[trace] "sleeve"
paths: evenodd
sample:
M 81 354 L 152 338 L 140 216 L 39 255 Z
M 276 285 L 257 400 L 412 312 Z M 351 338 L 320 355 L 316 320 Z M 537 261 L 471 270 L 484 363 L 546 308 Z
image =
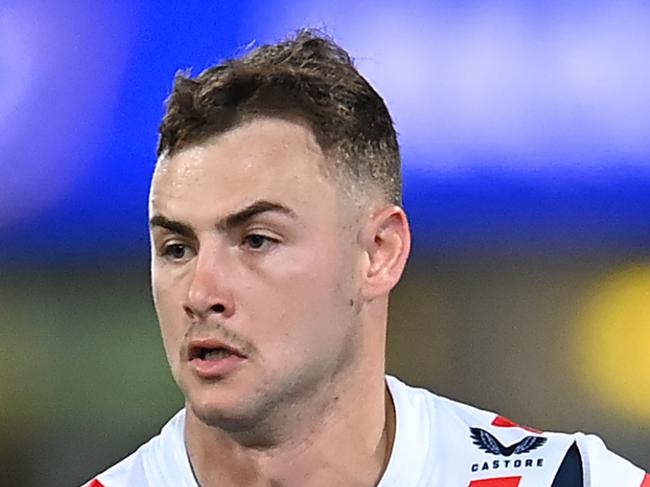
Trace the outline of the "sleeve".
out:
M 586 487 L 609 487 L 613 486 L 628 487 L 650 487 L 650 477 L 642 470 L 625 459 L 610 451 L 599 437 L 591 435 L 580 435 L 577 440 L 583 461 Z

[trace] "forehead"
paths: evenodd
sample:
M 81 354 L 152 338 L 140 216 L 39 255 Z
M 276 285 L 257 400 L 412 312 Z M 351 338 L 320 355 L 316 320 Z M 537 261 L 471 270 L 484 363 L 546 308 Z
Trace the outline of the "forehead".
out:
M 300 123 L 274 118 L 256 118 L 209 140 L 205 143 L 186 149 L 170 157 L 164 157 L 159 160 L 153 178 L 150 204 L 152 210 L 165 211 L 171 206 L 179 212 L 197 211 L 209 207 L 214 211 L 222 209 L 226 211 L 237 206 L 262 198 L 277 200 L 300 206 L 314 201 L 314 196 L 336 199 L 334 183 L 325 174 L 323 168 L 327 161 L 309 128 Z

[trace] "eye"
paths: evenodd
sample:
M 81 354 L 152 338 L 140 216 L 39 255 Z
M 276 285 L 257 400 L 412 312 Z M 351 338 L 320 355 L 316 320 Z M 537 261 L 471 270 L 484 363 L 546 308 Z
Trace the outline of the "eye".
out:
M 186 245 L 178 243 L 171 244 L 165 245 L 162 249 L 161 255 L 173 261 L 179 261 L 187 258 L 189 251 L 188 247 Z
M 270 237 L 258 234 L 249 234 L 244 237 L 243 245 L 253 250 L 260 250 L 270 246 L 278 242 L 277 240 Z

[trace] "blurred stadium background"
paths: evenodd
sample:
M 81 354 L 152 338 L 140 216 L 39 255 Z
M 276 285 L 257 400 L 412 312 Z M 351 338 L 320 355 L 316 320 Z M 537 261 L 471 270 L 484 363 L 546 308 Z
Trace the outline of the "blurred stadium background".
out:
M 163 104 L 177 69 L 199 70 L 252 44 L 278 40 L 302 25 L 322 27 L 353 54 L 359 67 L 386 98 L 400 134 L 405 168 L 405 205 L 412 218 L 416 249 L 394 298 L 390 332 L 390 369 L 406 380 L 545 429 L 597 431 L 612 448 L 649 470 L 650 460 L 650 7 L 644 2 L 337 1 L 149 1 L 3 0 L 0 4 L 0 320 L 0 486 L 75 486 L 132 451 L 181 406 L 181 397 L 169 377 L 149 296 L 146 198 Z

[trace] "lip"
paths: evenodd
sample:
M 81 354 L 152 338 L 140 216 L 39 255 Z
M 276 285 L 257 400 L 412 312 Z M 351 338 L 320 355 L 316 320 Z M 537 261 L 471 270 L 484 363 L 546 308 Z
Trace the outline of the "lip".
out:
M 190 342 L 188 349 L 188 354 L 187 358 L 191 369 L 196 375 L 204 379 L 220 379 L 235 371 L 239 366 L 247 360 L 246 355 L 241 351 L 235 347 L 216 339 L 197 339 Z M 220 349 L 230 352 L 228 356 L 216 359 L 206 359 L 202 357 L 202 352 L 206 349 Z
M 192 360 L 199 357 L 202 349 L 224 349 L 232 354 L 242 358 L 247 358 L 243 352 L 237 348 L 227 343 L 217 339 L 211 338 L 206 338 L 202 339 L 195 339 L 190 342 L 188 348 L 188 360 Z
M 213 379 L 211 380 L 222 379 L 234 372 L 247 359 L 235 355 L 231 355 L 224 358 L 213 360 L 209 360 L 198 358 L 192 359 L 190 362 L 190 366 L 193 372 L 198 376 L 204 379 Z

